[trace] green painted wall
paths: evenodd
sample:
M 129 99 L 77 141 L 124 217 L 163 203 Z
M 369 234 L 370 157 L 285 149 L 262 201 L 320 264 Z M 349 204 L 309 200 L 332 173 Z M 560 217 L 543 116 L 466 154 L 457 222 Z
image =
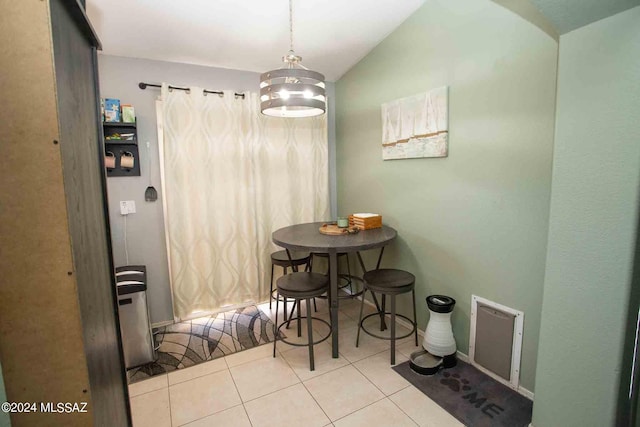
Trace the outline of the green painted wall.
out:
M 536 383 L 533 424 L 537 427 L 566 426 L 613 426 L 621 363 L 621 353 L 626 321 L 638 208 L 640 157 L 640 6 L 561 36 L 560 43 L 557 116 L 549 238 Z
M 430 0 L 337 82 L 337 161 L 338 211 L 340 215 L 361 211 L 382 213 L 384 222 L 398 230 L 399 238 L 385 254 L 384 266 L 407 269 L 417 276 L 419 328 L 425 329 L 428 315 L 424 297 L 436 293 L 450 295 L 458 301 L 453 317 L 454 333 L 460 350 L 467 354 L 471 295 L 475 294 L 525 312 L 525 322 L 521 385 L 533 391 L 538 341 L 547 238 L 554 123 L 557 43 L 538 28 L 489 0 Z M 448 158 L 381 161 L 381 103 L 444 85 L 449 85 L 450 152 Z M 408 304 L 401 309 L 408 314 Z

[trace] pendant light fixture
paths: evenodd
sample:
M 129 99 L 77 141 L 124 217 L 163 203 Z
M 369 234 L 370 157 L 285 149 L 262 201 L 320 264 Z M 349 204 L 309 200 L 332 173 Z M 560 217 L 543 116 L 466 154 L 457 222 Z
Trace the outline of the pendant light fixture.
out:
M 269 71 L 261 75 L 260 89 L 261 103 L 261 111 L 264 115 L 279 117 L 311 117 L 325 113 L 326 105 L 325 87 L 323 74 L 308 69 L 301 64 L 302 58 L 294 53 L 293 46 L 293 21 L 292 0 L 289 1 L 290 50 L 282 59 L 286 66 L 280 69 Z

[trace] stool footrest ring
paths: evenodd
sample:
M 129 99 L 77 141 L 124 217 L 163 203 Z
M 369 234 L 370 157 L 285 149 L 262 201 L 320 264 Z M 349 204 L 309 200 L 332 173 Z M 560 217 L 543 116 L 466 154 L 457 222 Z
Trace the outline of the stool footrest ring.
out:
M 382 314 L 387 315 L 392 313 L 388 312 L 383 313 L 375 312 L 363 317 L 361 322 L 360 322 L 359 326 L 363 331 L 369 335 L 380 339 L 387 340 L 391 340 L 391 336 L 383 336 L 375 334 L 367 330 L 364 325 L 364 321 L 369 318 L 375 316 L 379 317 Z M 406 316 L 399 314 L 397 314 L 394 316 L 404 319 L 410 323 L 413 327 L 407 334 L 400 336 L 396 336 L 394 340 L 398 340 L 406 338 L 412 335 L 416 331 L 417 325 L 410 319 Z
M 311 319 L 319 321 L 323 323 L 329 327 L 329 333 L 325 336 L 316 341 L 314 341 L 311 343 L 296 343 L 286 340 L 280 330 L 283 326 L 287 325 L 289 321 L 286 321 L 280 324 L 277 328 L 277 336 L 273 339 L 278 339 L 283 342 L 289 345 L 300 347 L 306 347 L 311 344 L 316 345 L 328 339 L 331 335 L 331 326 L 328 322 L 323 319 L 315 317 L 311 317 Z M 306 316 L 299 319 L 295 317 L 289 320 L 292 322 L 301 321 L 306 321 L 307 317 Z

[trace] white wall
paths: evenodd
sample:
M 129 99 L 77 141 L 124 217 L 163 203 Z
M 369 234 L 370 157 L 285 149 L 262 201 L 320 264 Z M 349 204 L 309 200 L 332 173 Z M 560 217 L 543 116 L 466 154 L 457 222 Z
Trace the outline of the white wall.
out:
M 148 276 L 148 299 L 152 324 L 173 320 L 164 229 L 159 172 L 155 101 L 160 93 L 158 89 L 150 88 L 143 90 L 138 88 L 138 82 L 157 83 L 165 82 L 182 87 L 196 86 L 213 90 L 257 91 L 259 86 L 259 73 L 149 60 L 99 55 L 99 68 L 101 97 L 121 99 L 121 103 L 131 104 L 135 107 L 138 123 L 138 133 L 141 162 L 141 177 L 108 177 L 109 206 L 115 266 L 125 265 L 124 240 L 124 221 L 119 212 L 119 200 L 132 200 L 136 202 L 137 213 L 127 216 L 127 233 L 129 264 L 142 264 L 147 266 Z M 328 124 L 330 167 L 330 189 L 332 204 L 332 212 L 335 212 L 335 139 L 334 84 L 328 82 L 329 110 Z M 159 194 L 158 202 L 148 202 L 144 201 L 144 192 L 148 185 L 148 159 L 145 141 L 151 142 L 151 161 L 152 181 Z

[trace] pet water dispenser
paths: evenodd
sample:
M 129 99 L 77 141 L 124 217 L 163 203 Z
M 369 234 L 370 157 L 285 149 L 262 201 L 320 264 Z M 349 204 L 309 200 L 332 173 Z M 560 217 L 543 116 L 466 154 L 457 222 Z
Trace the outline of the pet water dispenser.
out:
M 442 368 L 450 368 L 456 365 L 456 343 L 453 335 L 451 323 L 451 314 L 455 305 L 455 300 L 451 297 L 440 295 L 433 295 L 426 298 L 427 305 L 430 313 L 430 318 L 424 335 L 424 339 L 422 345 L 423 349 L 412 353 L 410 359 L 410 367 L 416 372 L 425 375 L 432 375 L 436 373 Z

